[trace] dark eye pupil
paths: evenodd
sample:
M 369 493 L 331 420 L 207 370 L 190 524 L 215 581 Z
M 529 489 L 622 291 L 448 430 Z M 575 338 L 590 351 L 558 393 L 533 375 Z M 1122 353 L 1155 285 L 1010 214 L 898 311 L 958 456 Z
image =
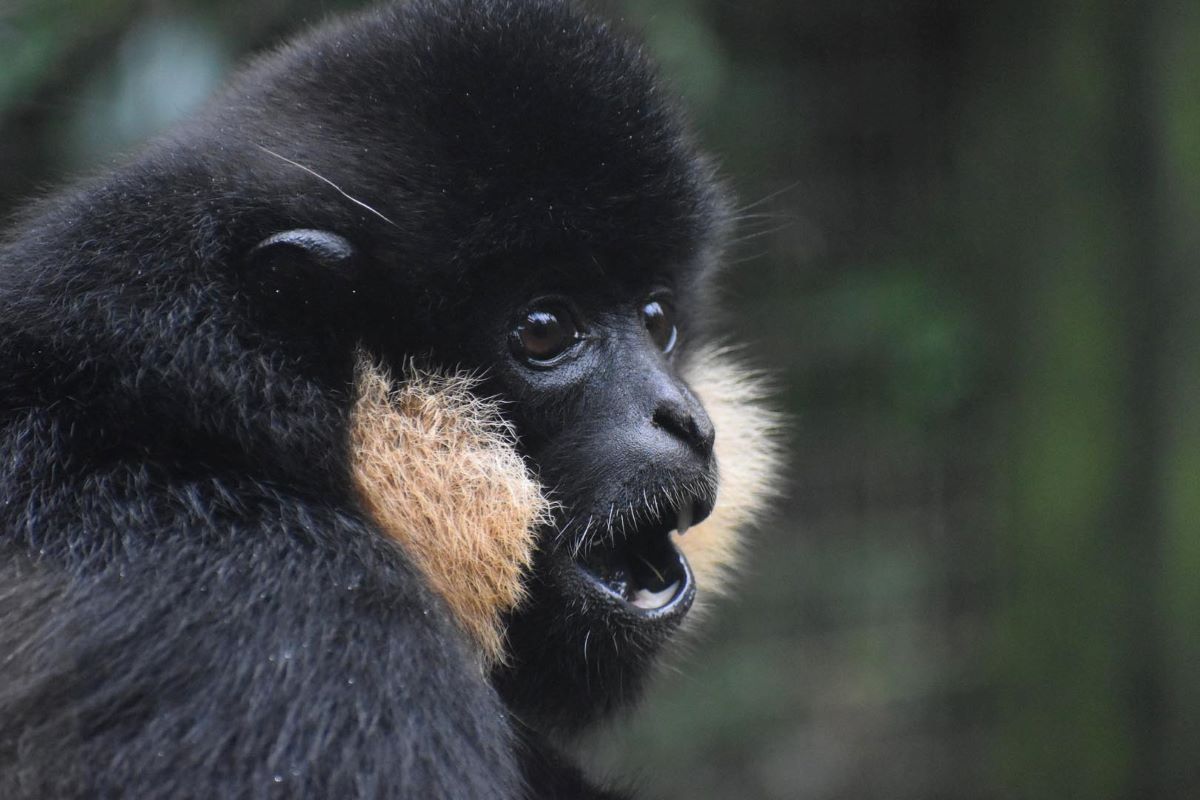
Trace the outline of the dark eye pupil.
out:
M 522 349 L 528 357 L 539 360 L 549 360 L 564 351 L 576 337 L 575 328 L 568 315 L 547 309 L 535 309 L 528 313 L 518 329 L 518 333 Z
M 643 307 L 643 314 L 646 327 L 656 345 L 664 352 L 670 352 L 675 346 L 677 335 L 673 311 L 669 305 L 657 300 L 652 300 Z

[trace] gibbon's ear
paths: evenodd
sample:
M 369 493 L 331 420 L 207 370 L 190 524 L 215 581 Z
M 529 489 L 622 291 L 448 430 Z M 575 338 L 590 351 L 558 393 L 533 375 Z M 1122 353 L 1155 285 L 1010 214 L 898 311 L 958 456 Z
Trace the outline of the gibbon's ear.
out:
M 263 240 L 251 252 L 251 258 L 257 260 L 270 258 L 289 250 L 294 254 L 304 254 L 313 261 L 327 267 L 337 267 L 346 264 L 354 254 L 353 248 L 345 238 L 331 232 L 312 229 L 294 229 L 275 234 Z
M 359 265 L 356 250 L 346 238 L 332 232 L 313 229 L 294 229 L 277 233 L 263 240 L 248 252 L 243 276 L 247 285 L 269 309 L 286 318 L 309 323 L 320 319 L 326 311 L 352 303 L 359 276 Z
M 312 229 L 295 229 L 277 233 L 263 240 L 249 252 L 250 267 L 266 275 L 283 275 L 287 273 L 300 277 L 299 273 L 306 273 L 319 278 L 323 276 L 328 280 L 352 280 L 354 276 L 354 248 L 346 238 L 330 232 Z

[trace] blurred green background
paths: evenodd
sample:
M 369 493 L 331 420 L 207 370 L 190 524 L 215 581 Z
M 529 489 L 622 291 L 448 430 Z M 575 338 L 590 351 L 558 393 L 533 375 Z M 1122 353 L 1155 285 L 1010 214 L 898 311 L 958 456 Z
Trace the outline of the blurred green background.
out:
M 581 745 L 597 772 L 636 776 L 649 795 L 667 798 L 1137 798 L 1200 797 L 1200 61 L 1200 4 L 1193 0 L 969 3 L 928 0 L 595 0 L 593 4 L 645 37 L 748 209 L 726 286 L 734 325 L 752 357 L 778 375 L 779 404 L 791 417 L 786 497 L 754 540 L 738 598 L 723 604 L 677 668 L 663 672 L 646 708 Z M 326 0 L 0 0 L 0 214 L 75 174 L 102 166 L 196 106 L 247 53 L 358 2 Z

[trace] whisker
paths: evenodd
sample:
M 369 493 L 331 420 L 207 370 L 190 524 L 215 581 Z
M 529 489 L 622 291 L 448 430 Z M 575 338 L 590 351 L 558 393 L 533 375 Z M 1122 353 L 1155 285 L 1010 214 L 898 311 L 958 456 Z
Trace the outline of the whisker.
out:
M 735 216 L 744 212 L 762 205 L 782 195 L 795 189 L 800 186 L 802 182 L 797 180 L 752 202 L 737 208 L 733 212 Z
M 739 246 L 748 242 L 761 238 L 773 235 L 788 229 L 792 224 L 774 226 L 770 228 L 752 232 L 734 238 L 728 243 L 732 247 Z
M 302 170 L 330 186 L 344 197 L 364 209 L 396 228 L 400 228 L 397 224 L 379 211 L 341 189 L 337 184 L 308 167 L 271 150 L 258 143 L 258 148 L 268 154 Z
M 756 223 L 766 221 L 785 221 L 791 223 L 799 222 L 800 217 L 794 214 L 784 213 L 772 213 L 758 213 L 733 216 L 732 221 L 740 227 L 747 223 Z

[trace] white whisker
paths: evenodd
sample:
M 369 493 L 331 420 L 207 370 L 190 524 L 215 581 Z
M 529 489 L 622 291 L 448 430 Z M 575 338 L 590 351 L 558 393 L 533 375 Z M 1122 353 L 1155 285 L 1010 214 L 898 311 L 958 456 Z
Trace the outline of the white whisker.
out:
M 302 170 L 328 185 L 347 199 L 383 220 L 394 227 L 399 227 L 396 223 L 383 214 L 362 201 L 347 193 L 331 180 L 321 175 L 314 170 L 304 165 L 273 151 L 262 145 L 255 145 L 266 153 Z

